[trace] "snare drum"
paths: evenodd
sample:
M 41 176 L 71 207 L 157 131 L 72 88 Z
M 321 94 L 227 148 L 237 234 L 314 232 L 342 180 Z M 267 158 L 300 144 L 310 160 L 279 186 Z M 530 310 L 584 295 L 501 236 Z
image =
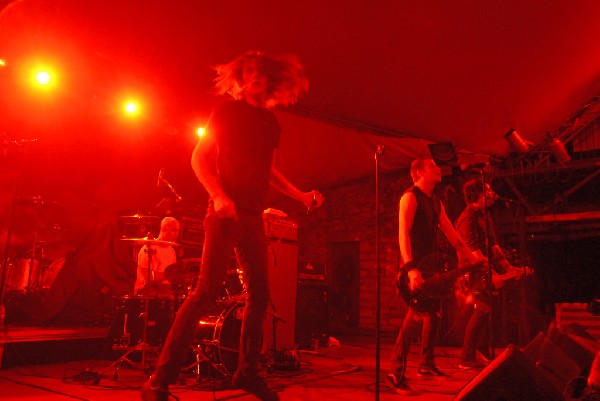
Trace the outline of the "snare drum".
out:
M 240 336 L 245 302 L 238 301 L 218 303 L 213 312 L 203 317 L 199 321 L 196 336 L 197 343 L 216 368 L 224 375 L 232 376 L 236 369 L 238 364 Z

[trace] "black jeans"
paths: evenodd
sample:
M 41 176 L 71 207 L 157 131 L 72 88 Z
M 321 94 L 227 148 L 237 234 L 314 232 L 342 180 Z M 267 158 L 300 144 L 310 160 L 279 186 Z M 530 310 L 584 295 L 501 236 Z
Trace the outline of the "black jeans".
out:
M 241 329 L 240 350 L 237 372 L 247 375 L 256 374 L 262 345 L 263 331 L 263 324 L 268 304 L 269 294 L 267 263 L 267 242 L 262 215 L 240 215 L 238 221 L 219 218 L 210 206 L 204 222 L 204 244 L 200 271 L 197 284 L 178 311 L 155 368 L 153 383 L 161 385 L 167 385 L 176 382 L 180 368 L 191 350 L 199 319 L 210 310 L 211 306 L 220 294 L 234 248 L 237 259 L 244 273 L 247 295 Z
M 422 343 L 422 347 L 420 368 L 435 368 L 434 355 L 435 338 L 440 315 L 436 312 L 418 312 L 409 307 L 401 328 L 398 334 L 395 344 L 392 349 L 391 362 L 391 373 L 395 374 L 398 379 L 402 379 L 405 375 L 407 360 L 411 344 L 418 336 L 419 329 L 421 329 Z
M 479 345 L 486 340 L 489 334 L 488 329 L 490 313 L 491 310 L 487 303 L 480 301 L 476 301 L 474 305 L 474 309 L 465 329 L 465 335 L 461 355 L 462 361 L 469 362 L 475 361 L 476 357 L 476 352 Z M 488 354 L 487 350 L 484 354 Z

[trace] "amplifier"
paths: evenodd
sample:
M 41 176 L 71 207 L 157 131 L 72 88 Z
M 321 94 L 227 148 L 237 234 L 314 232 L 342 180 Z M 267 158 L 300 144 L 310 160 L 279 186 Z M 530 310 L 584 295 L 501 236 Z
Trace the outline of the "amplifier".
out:
M 298 266 L 298 279 L 303 280 L 311 280 L 324 281 L 326 277 L 326 266 L 324 262 L 310 261 L 306 261 L 300 260 Z
M 298 241 L 298 224 L 295 220 L 285 216 L 265 212 L 263 215 L 263 219 L 267 236 L 269 238 L 283 239 L 293 241 Z
M 187 217 L 183 217 L 181 220 L 180 238 L 180 242 L 183 244 L 201 247 L 203 243 L 204 239 L 204 235 L 203 220 Z

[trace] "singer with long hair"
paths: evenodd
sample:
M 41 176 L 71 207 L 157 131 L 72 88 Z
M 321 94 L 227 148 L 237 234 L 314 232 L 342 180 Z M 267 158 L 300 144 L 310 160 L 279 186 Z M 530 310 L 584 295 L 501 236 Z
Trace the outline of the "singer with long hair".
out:
M 262 400 L 279 400 L 278 393 L 269 388 L 259 373 L 259 358 L 262 345 L 263 325 L 269 299 L 269 290 L 267 268 L 267 241 L 262 218 L 269 184 L 309 208 L 320 207 L 324 199 L 318 191 L 303 192 L 289 182 L 274 166 L 274 155 L 279 143 L 281 129 L 272 108 L 277 105 L 285 106 L 293 102 L 307 90 L 309 83 L 296 56 L 269 56 L 259 52 L 248 52 L 227 63 L 216 67 L 217 76 L 216 85 L 217 93 L 231 97 L 214 108 L 205 135 L 199 139 L 192 155 L 192 167 L 200 183 L 209 194 L 209 204 L 204 223 L 204 243 L 200 271 L 196 286 L 180 308 L 152 375 L 142 388 L 142 400 L 147 401 L 166 401 L 168 397 L 168 385 L 176 381 L 180 366 L 191 347 L 198 320 L 219 295 L 230 257 L 234 250 L 240 267 L 245 273 L 244 281 L 247 287 L 247 297 L 242 320 L 238 365 L 232 379 L 233 385 L 250 393 Z

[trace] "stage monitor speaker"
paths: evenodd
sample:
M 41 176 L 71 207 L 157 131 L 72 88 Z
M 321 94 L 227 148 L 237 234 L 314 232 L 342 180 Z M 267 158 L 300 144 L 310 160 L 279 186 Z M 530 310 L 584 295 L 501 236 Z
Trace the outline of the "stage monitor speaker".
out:
M 264 328 L 263 352 L 273 348 L 274 342 L 276 350 L 295 349 L 296 294 L 297 287 L 298 242 L 282 239 L 269 239 L 269 280 L 271 301 L 267 311 Z M 275 341 L 273 334 L 275 329 Z
M 572 380 L 587 374 L 595 356 L 600 350 L 600 344 L 580 326 L 574 323 L 561 329 L 551 328 L 545 332 L 539 334 L 525 347 L 524 352 L 526 356 L 554 386 L 558 390 L 563 391 Z
M 534 401 L 564 401 L 562 393 L 556 389 L 546 376 L 542 374 L 524 354 L 519 351 L 515 345 L 511 343 L 506 350 L 464 387 L 460 391 L 454 400 L 465 401 L 519 401 L 523 400 Z

